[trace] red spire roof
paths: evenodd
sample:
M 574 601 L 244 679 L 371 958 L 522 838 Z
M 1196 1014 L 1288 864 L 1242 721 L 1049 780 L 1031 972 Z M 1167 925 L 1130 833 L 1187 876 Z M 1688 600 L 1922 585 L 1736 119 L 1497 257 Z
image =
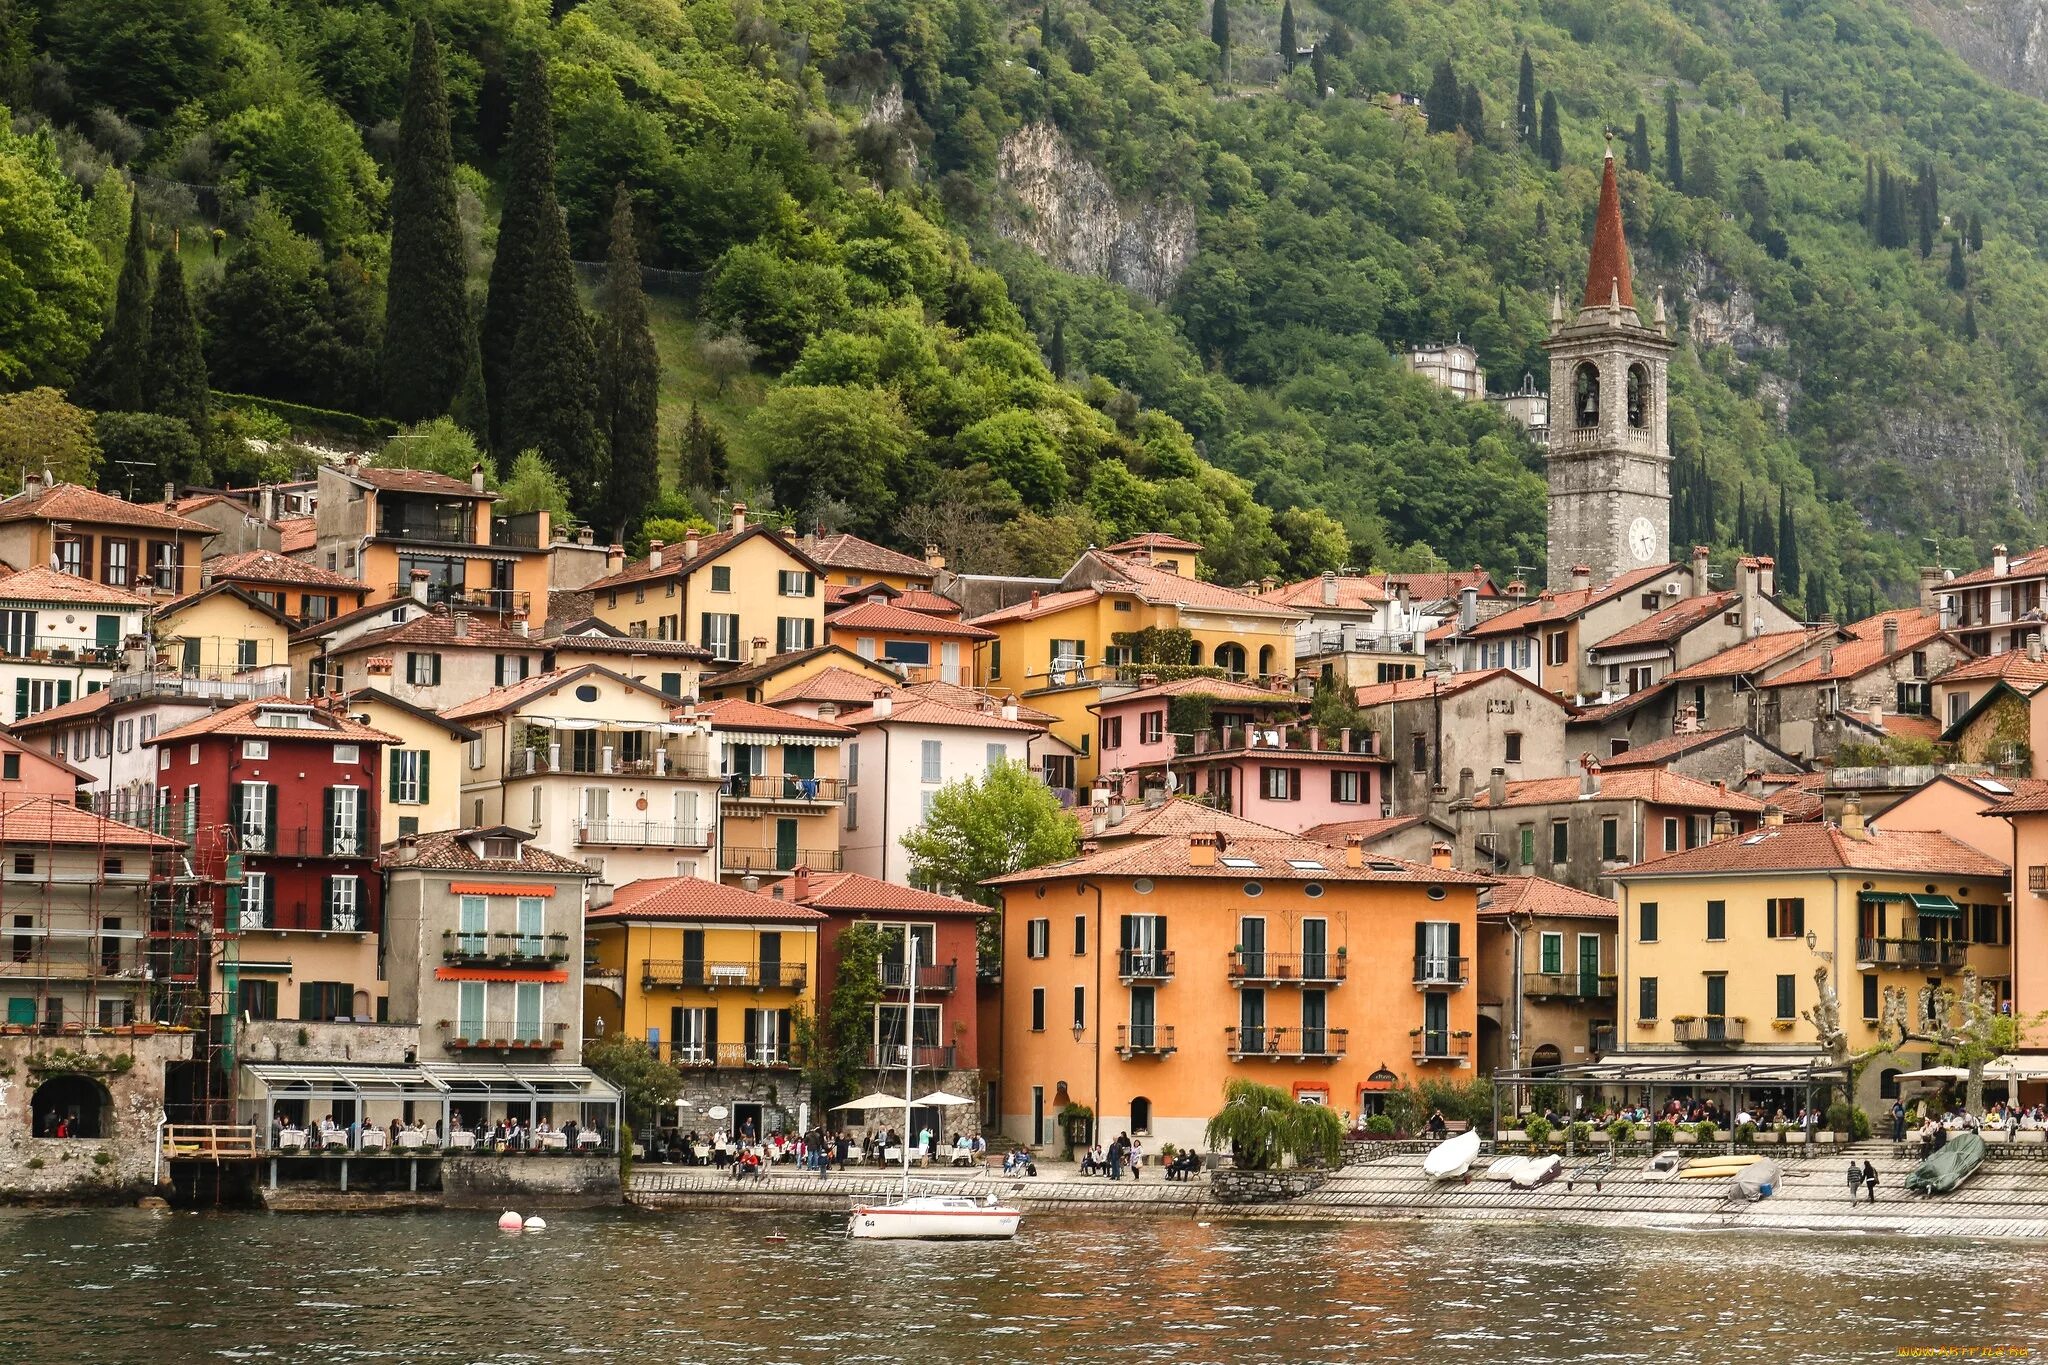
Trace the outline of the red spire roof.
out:
M 1621 305 L 1630 309 L 1634 306 L 1630 261 L 1622 224 L 1613 152 L 1610 145 L 1605 161 L 1592 250 L 1582 307 L 1606 307 L 1617 294 Z

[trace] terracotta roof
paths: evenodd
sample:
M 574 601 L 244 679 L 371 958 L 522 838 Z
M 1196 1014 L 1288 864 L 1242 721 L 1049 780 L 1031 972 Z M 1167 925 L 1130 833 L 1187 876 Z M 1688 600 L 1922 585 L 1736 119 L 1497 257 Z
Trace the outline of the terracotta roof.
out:
M 1340 821 L 1318 824 L 1303 831 L 1300 837 L 1342 848 L 1350 838 L 1357 837 L 1367 845 L 1393 834 L 1399 833 L 1423 823 L 1423 817 L 1418 814 L 1380 818 Z
M 550 693 L 571 682 L 587 677 L 599 677 L 644 694 L 673 709 L 686 704 L 659 691 L 656 687 L 629 677 L 599 664 L 589 663 L 542 673 L 495 688 L 472 699 L 444 709 L 441 713 L 447 719 L 468 720 L 496 715 L 513 710 L 531 700 Z
M 1700 625 L 1713 620 L 1737 601 L 1739 595 L 1731 590 L 1684 599 L 1589 646 L 1594 653 L 1653 645 L 1668 645 Z
M 935 614 L 908 609 L 889 603 L 877 603 L 864 601 L 835 612 L 824 619 L 828 631 L 868 631 L 955 637 L 973 640 L 988 640 L 997 638 L 994 631 Z
M 737 698 L 698 703 L 693 710 L 697 717 L 710 719 L 714 731 L 747 731 L 804 734 L 849 738 L 854 732 L 846 726 L 831 721 L 805 716 Z
M 1938 741 L 1944 731 L 1941 723 L 1931 716 L 1886 713 L 1880 717 L 1882 733 L 1889 737 Z M 1869 729 L 1869 717 L 1852 711 L 1845 714 L 1849 719 L 1858 720 Z
M 352 467 L 334 466 L 345 479 L 382 491 L 415 493 L 482 501 L 494 501 L 497 495 L 488 491 L 478 493 L 468 480 L 456 478 L 433 471 L 359 465 Z
M 1586 727 L 1598 726 L 1638 708 L 1669 690 L 1672 684 L 1668 678 L 1652 685 L 1624 695 L 1610 702 L 1581 709 L 1567 718 L 1567 726 Z
M 709 650 L 684 640 L 667 640 L 633 636 L 595 618 L 587 618 L 571 623 L 560 632 L 544 638 L 540 643 L 553 650 L 585 650 L 609 654 L 639 654 L 709 660 L 712 656 Z
M 60 483 L 35 493 L 22 492 L 0 501 L 0 523 L 27 520 L 71 521 L 136 529 L 177 531 L 206 535 L 215 534 L 214 528 L 151 505 L 132 502 L 77 485 Z
M 381 614 L 403 613 L 410 617 L 425 613 L 430 609 L 409 596 L 404 596 L 371 602 L 323 621 L 313 623 L 292 632 L 291 639 L 296 642 L 317 638 Z
M 1680 565 L 1666 564 L 1636 570 L 1605 583 L 1582 588 L 1549 590 L 1524 605 L 1502 613 L 1478 624 L 1466 634 L 1473 638 L 1518 632 L 1538 625 L 1574 619 L 1589 609 L 1634 590 L 1642 585 L 1677 572 Z
M 280 610 L 258 599 L 247 590 L 234 583 L 222 581 L 213 583 L 197 591 L 163 604 L 155 609 L 156 623 L 161 626 L 190 606 L 217 596 L 228 596 L 238 601 L 255 613 L 267 617 L 289 630 L 296 627 L 297 621 Z
M 347 742 L 376 745 L 400 743 L 396 737 L 310 703 L 273 696 L 228 706 L 140 742 L 146 745 L 174 744 L 207 736 L 219 736 L 288 741 Z M 309 717 L 311 724 L 291 728 L 261 725 L 257 722 L 260 715 L 280 711 L 297 713 Z
M 300 517 L 279 520 L 276 524 L 280 537 L 279 551 L 289 554 L 302 553 L 312 550 L 317 543 L 317 529 L 315 517 Z
M 364 688 L 346 694 L 349 707 L 367 704 L 376 704 L 390 707 L 414 718 L 440 727 L 462 740 L 477 739 L 481 732 L 457 722 L 438 712 L 408 702 L 376 689 Z
M 1151 603 L 1248 613 L 1299 620 L 1304 613 L 1240 591 L 1204 581 L 1128 557 L 1105 553 L 1083 557 L 1103 573 L 1092 582 L 1098 591 L 1116 591 L 1120 587 Z
M 0 806 L 0 844 L 15 848 L 31 848 L 39 844 L 98 845 L 119 848 L 183 848 L 182 842 L 83 810 L 74 803 L 43 795 L 28 795 Z
M 66 703 L 46 708 L 12 723 L 10 729 L 18 731 L 48 728 L 95 715 L 113 706 L 113 693 L 104 687 Z
M 880 597 L 891 604 L 908 610 L 955 618 L 961 614 L 960 604 L 945 596 L 925 588 L 900 589 L 885 583 L 876 582 L 862 585 L 832 584 L 823 585 L 828 612 L 875 597 Z
M 1605 159 L 1592 248 L 1582 307 L 1607 307 L 1617 296 L 1622 307 L 1634 307 L 1630 260 L 1621 217 L 1614 157 L 1610 146 Z
M 1105 547 L 1107 553 L 1125 553 L 1142 550 L 1161 550 L 1199 553 L 1204 547 L 1198 543 L 1167 533 L 1149 531 Z
M 151 604 L 149 599 L 120 587 L 110 586 L 44 566 L 37 566 L 0 577 L 0 599 L 29 602 L 61 602 L 85 605 L 108 605 L 145 608 Z
M 1609 773 L 1639 767 L 1661 767 L 1672 759 L 1700 748 L 1707 747 L 1742 733 L 1741 727 L 1728 727 L 1721 729 L 1675 733 L 1653 741 L 1633 746 L 1622 753 L 1600 760 L 1603 771 Z
M 1329 580 L 1319 575 L 1260 594 L 1261 600 L 1280 603 L 1313 612 L 1319 608 L 1329 610 L 1355 610 L 1375 608 L 1388 600 L 1388 593 L 1380 580 L 1372 577 L 1338 575 Z M 1324 601 L 1324 586 L 1327 581 L 1335 588 L 1335 603 Z
M 1009 885 L 1078 877 L 1111 876 L 1335 882 L 1373 882 L 1412 885 L 1431 884 L 1480 887 L 1493 885 L 1493 878 L 1370 854 L 1360 868 L 1347 867 L 1345 855 L 1325 844 L 1297 837 L 1249 837 L 1228 838 L 1214 864 L 1192 866 L 1188 837 L 1165 837 L 1126 841 L 1069 860 L 988 879 L 987 885 Z M 1293 862 L 1315 864 L 1307 867 L 1292 867 Z
M 669 577 L 685 575 L 744 540 L 760 536 L 768 537 L 807 568 L 822 577 L 825 568 L 786 537 L 769 527 L 755 523 L 738 532 L 727 530 L 698 536 L 698 554 L 693 558 L 684 553 L 686 542 L 673 543 L 663 548 L 663 563 L 658 568 L 651 565 L 651 556 L 631 563 L 619 572 L 585 585 L 584 591 L 603 592 Z
M 582 863 L 531 844 L 526 832 L 500 827 L 489 827 L 424 833 L 418 836 L 411 860 L 401 861 L 395 855 L 398 843 L 385 845 L 384 869 L 388 872 L 413 867 L 436 871 L 482 871 L 496 873 L 528 873 L 589 878 L 597 875 Z M 479 836 L 520 837 L 518 859 L 485 858 L 472 850 L 469 841 Z
M 1979 586 L 2018 576 L 2038 576 L 2048 572 L 2048 547 L 2042 547 L 2008 558 L 2006 574 L 1998 575 L 1995 564 L 1960 575 L 1936 586 L 1936 592 L 1946 592 L 1954 589 Z
M 1140 687 L 1133 691 L 1107 696 L 1091 707 L 1113 705 L 1162 697 L 1201 696 L 1228 703 L 1233 702 L 1286 706 L 1302 709 L 1309 705 L 1308 700 L 1291 691 L 1268 688 L 1227 678 L 1206 676 L 1191 676 Z
M 646 878 L 617 888 L 612 905 L 590 911 L 586 919 L 592 922 L 618 922 L 649 919 L 671 920 L 770 921 L 812 923 L 826 918 L 821 912 L 775 897 L 693 877 Z
M 2030 657 L 2025 649 L 2016 649 L 1982 657 L 1960 661 L 1935 677 L 1934 682 L 1943 685 L 1968 681 L 1995 680 L 2027 684 L 2048 684 L 2048 658 L 2037 660 Z
M 2048 812 L 2048 779 L 2001 779 L 1996 779 L 2011 789 L 2011 795 L 1996 801 L 1980 814 L 2000 815 Z M 1966 783 L 1968 779 L 1954 779 Z
M 1828 670 L 1826 652 L 1778 675 L 1762 680 L 1757 686 L 1764 688 L 1791 686 L 1859 676 L 1921 646 L 1942 634 L 1940 620 L 1934 615 L 1902 610 L 1866 619 L 1847 628 L 1853 638 L 1833 645 L 1832 671 Z M 1882 636 L 1882 621 L 1894 618 L 1899 624 L 1898 647 L 1887 653 Z
M 331 570 L 270 550 L 255 550 L 216 558 L 206 565 L 206 571 L 214 582 L 229 578 L 279 584 L 330 587 L 358 592 L 368 592 L 368 585 L 357 578 Z
M 972 618 L 975 623 L 983 626 L 1005 622 L 1029 620 L 1061 611 L 1076 605 L 1095 601 L 1101 594 L 1090 588 L 1047 593 L 1035 593 L 1031 599 Z
M 851 704 L 863 707 L 870 703 L 878 690 L 896 690 L 870 676 L 830 665 L 791 687 L 768 698 L 767 705 L 778 706 L 793 702 L 829 702 L 842 705 Z M 982 694 L 970 693 L 977 698 Z
M 1379 576 L 1385 584 L 1390 596 L 1396 588 L 1405 588 L 1410 600 L 1416 602 L 1435 602 L 1456 598 L 1465 586 L 1478 587 L 1480 599 L 1499 598 L 1500 592 L 1487 571 L 1477 566 L 1470 570 L 1435 573 L 1392 573 Z
M 929 680 L 908 685 L 899 691 L 905 694 L 928 698 L 963 708 L 975 708 L 989 695 L 968 687 L 939 680 Z M 1051 724 L 1060 718 L 1018 701 L 1017 710 L 1019 719 L 1034 722 L 1042 726 Z
M 862 709 L 841 714 L 836 720 L 845 726 L 852 727 L 883 722 L 1037 733 L 1044 729 L 1042 725 L 1022 720 L 1005 719 L 991 701 L 989 710 L 958 706 L 927 697 L 908 696 L 898 693 L 891 696 L 891 714 L 885 717 L 877 714 L 872 704 Z
M 1519 673 L 1507 668 L 1492 668 L 1455 673 L 1447 677 L 1428 674 L 1354 688 L 1354 702 L 1361 707 L 1387 705 L 1434 697 L 1452 697 L 1494 680 L 1507 679 L 1525 686 L 1568 710 L 1568 706 L 1553 694 L 1547 693 Z
M 1614 900 L 1583 891 L 1565 884 L 1534 876 L 1502 877 L 1478 913 L 1481 919 L 1503 918 L 1510 914 L 1524 914 L 1533 916 L 1609 920 L 1618 920 L 1618 904 Z
M 820 565 L 829 568 L 891 574 L 928 580 L 934 573 L 933 568 L 920 558 L 893 550 L 848 533 L 812 534 L 804 535 L 797 544 Z
M 1866 839 L 1852 838 L 1832 823 L 1787 824 L 1726 838 L 1649 860 L 1614 874 L 1620 879 L 1659 875 L 1850 870 L 1933 876 L 2006 878 L 2008 866 L 1944 832 L 1872 830 Z
M 949 914 L 979 916 L 993 913 L 989 908 L 956 898 L 888 882 L 858 873 L 809 874 L 801 894 L 797 895 L 798 881 L 786 881 L 782 885 L 796 896 L 799 904 L 823 910 L 838 910 Z
M 1832 626 L 1770 633 L 1756 636 L 1708 658 L 1668 674 L 1665 681 L 1681 682 L 1734 676 L 1749 673 L 1768 666 L 1796 652 L 1830 633 Z
M 704 686 L 720 689 L 751 684 L 771 678 L 790 668 L 829 653 L 841 656 L 864 667 L 889 672 L 885 667 L 876 661 L 862 659 L 852 650 L 841 644 L 828 642 L 805 649 L 771 655 L 759 663 L 729 669 L 705 678 Z M 876 678 L 875 686 L 889 686 L 891 682 Z
M 336 655 L 409 646 L 458 649 L 471 648 L 499 651 L 540 651 L 546 643 L 540 638 L 516 632 L 494 613 L 461 613 L 465 620 L 463 635 L 456 635 L 456 615 L 444 604 L 438 604 L 403 624 L 367 633 L 332 646 L 328 653 Z
M 890 599 L 893 604 L 904 609 L 925 614 L 958 618 L 962 610 L 960 604 L 941 594 L 923 588 L 915 588 L 900 591 Z
M 1221 811 L 1191 799 L 1168 799 L 1159 804 L 1127 806 L 1123 821 L 1096 831 L 1093 818 L 1100 808 L 1078 811 L 1084 839 L 1094 839 L 1105 845 L 1141 838 L 1179 837 L 1198 832 L 1220 832 L 1230 839 L 1293 837 L 1285 831 Z
M 1765 804 L 1758 799 L 1680 774 L 1657 768 L 1634 768 L 1601 775 L 1599 792 L 1590 796 L 1583 795 L 1580 776 L 1563 776 L 1507 782 L 1505 806 L 1509 808 L 1567 804 L 1582 800 L 1621 800 L 1640 799 L 1651 804 L 1760 814 Z M 1474 809 L 1492 809 L 1491 793 L 1481 788 L 1470 803 Z

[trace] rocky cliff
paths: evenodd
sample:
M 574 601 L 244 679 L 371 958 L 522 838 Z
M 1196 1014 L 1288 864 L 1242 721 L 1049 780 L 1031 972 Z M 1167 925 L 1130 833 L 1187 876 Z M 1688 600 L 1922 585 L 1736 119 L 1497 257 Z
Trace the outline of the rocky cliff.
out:
M 2048 0 L 1911 0 L 1908 7 L 1916 20 L 1967 64 L 1992 82 L 2022 93 L 2048 98 Z
M 1168 294 L 1196 252 L 1194 208 L 1183 200 L 1119 198 L 1101 170 L 1077 153 L 1052 124 L 1030 124 L 1003 140 L 999 150 L 998 183 L 1002 191 L 994 216 L 995 230 L 1065 271 L 1112 280 L 1157 303 Z

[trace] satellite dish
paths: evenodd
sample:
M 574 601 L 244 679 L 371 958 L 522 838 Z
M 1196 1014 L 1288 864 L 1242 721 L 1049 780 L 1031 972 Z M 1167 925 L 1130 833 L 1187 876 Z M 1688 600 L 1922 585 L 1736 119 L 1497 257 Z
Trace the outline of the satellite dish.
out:
M 1164 786 L 1166 791 L 1170 793 L 1178 792 L 1179 781 L 1176 775 L 1169 770 L 1164 775 Z

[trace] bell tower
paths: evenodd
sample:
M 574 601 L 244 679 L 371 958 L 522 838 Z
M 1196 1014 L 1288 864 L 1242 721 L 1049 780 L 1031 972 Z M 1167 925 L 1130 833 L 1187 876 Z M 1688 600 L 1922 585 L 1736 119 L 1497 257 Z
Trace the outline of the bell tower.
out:
M 1567 318 L 1562 296 L 1554 296 L 1547 350 L 1551 361 L 1549 392 L 1547 582 L 1550 587 L 1570 586 L 1574 565 L 1587 566 L 1596 585 L 1637 569 L 1670 562 L 1670 463 L 1666 399 L 1668 364 L 1673 347 L 1660 289 L 1651 326 L 1644 326 L 1636 312 L 1628 250 L 1624 236 L 1610 134 L 1587 281 L 1576 314 Z

